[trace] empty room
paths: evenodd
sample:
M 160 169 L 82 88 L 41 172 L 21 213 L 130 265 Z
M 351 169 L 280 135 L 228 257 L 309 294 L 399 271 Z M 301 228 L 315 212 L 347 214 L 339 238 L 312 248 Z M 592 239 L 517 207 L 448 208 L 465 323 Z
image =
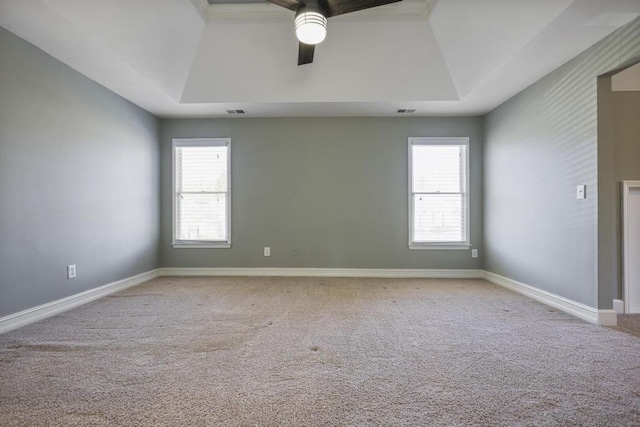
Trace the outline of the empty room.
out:
M 0 0 L 0 426 L 640 426 L 640 0 Z

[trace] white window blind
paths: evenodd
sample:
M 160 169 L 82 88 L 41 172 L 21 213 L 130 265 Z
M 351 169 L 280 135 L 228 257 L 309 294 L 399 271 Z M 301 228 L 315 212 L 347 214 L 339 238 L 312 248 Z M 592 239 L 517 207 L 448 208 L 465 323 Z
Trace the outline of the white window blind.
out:
M 469 247 L 468 224 L 468 138 L 410 138 L 409 149 L 410 175 L 409 179 L 410 231 L 410 246 L 418 248 L 423 247 Z
M 199 246 L 230 247 L 230 141 L 226 139 L 199 139 L 195 140 L 173 140 L 174 192 L 174 246 Z

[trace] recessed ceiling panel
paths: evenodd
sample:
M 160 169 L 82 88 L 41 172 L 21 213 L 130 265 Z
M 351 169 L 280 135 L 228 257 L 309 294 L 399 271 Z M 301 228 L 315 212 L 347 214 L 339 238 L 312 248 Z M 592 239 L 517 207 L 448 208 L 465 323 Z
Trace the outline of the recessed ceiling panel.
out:
M 426 21 L 393 22 L 330 21 L 326 40 L 316 47 L 314 62 L 307 65 L 297 66 L 298 45 L 292 22 L 246 23 L 228 23 L 210 22 L 205 30 L 202 41 L 181 101 L 185 103 L 236 102 L 358 102 L 428 100 L 457 100 L 458 97 L 434 36 Z

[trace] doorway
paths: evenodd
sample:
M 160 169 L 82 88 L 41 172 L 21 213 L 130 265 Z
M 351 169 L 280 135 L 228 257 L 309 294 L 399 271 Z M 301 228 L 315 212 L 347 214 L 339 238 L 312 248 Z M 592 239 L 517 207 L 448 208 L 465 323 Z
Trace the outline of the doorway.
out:
M 624 289 L 625 313 L 640 313 L 640 181 L 623 181 L 622 187 L 623 203 L 623 277 Z
M 625 230 L 624 197 L 630 195 L 622 183 L 629 184 L 628 190 L 633 188 L 631 203 L 632 207 L 638 198 L 638 186 L 634 184 L 640 180 L 640 55 L 618 68 L 598 77 L 598 243 L 598 298 L 599 308 L 606 309 L 614 307 L 618 310 L 618 314 L 631 313 L 640 320 L 640 286 L 635 294 L 629 295 L 635 290 L 634 281 L 640 280 L 640 270 L 633 271 L 634 266 L 640 269 L 640 249 L 631 248 L 635 254 L 626 254 L 625 239 L 629 245 L 629 238 L 624 239 L 628 228 L 637 224 L 629 224 Z M 632 238 L 640 243 L 640 234 Z M 635 213 L 635 219 L 640 218 L 640 213 Z M 618 302 L 625 302 L 618 308 Z

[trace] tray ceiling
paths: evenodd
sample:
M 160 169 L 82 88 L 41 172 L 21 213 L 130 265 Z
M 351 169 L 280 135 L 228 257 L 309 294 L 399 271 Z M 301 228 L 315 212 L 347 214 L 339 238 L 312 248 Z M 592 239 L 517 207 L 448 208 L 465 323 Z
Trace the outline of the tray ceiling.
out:
M 226 117 L 226 109 L 245 109 L 248 117 L 293 116 L 391 116 L 397 108 L 416 108 L 416 115 L 471 115 L 484 114 L 640 14 L 639 0 L 441 0 L 437 1 L 409 0 L 330 19 L 327 39 L 316 48 L 314 64 L 296 66 L 297 48 L 291 12 L 270 3 L 239 0 L 188 0 L 139 0 L 131 2 L 94 0 L 3 0 L 0 4 L 0 25 L 113 91 L 154 114 L 165 117 Z

